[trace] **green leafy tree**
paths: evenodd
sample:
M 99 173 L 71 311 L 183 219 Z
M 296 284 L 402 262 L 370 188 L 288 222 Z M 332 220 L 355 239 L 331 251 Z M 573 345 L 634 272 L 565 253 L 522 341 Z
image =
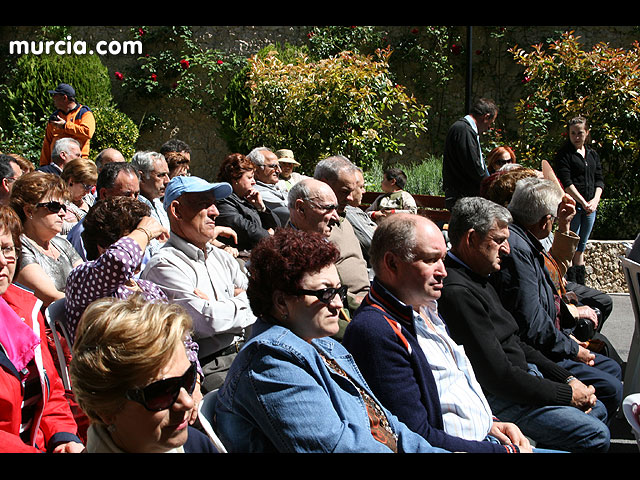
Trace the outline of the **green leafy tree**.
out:
M 303 170 L 310 171 L 318 160 L 330 154 L 344 154 L 365 168 L 376 159 L 388 154 L 401 154 L 404 137 L 425 132 L 428 107 L 420 104 L 403 87 L 394 82 L 388 66 L 389 50 L 378 50 L 375 55 L 364 55 L 347 52 L 314 62 L 304 53 L 294 60 L 283 62 L 275 50 L 264 57 L 254 56 L 249 60 L 247 79 L 249 114 L 238 131 L 243 143 L 254 146 L 262 144 L 277 148 L 292 148 L 302 160 Z
M 529 52 L 517 46 L 509 49 L 517 63 L 523 67 L 524 94 L 516 106 L 516 112 L 520 125 L 518 148 L 520 159 L 537 167 L 542 159 L 551 160 L 558 147 L 566 138 L 566 123 L 572 117 L 579 115 L 587 117 L 591 125 L 591 139 L 602 160 L 606 186 L 604 197 L 636 196 L 640 195 L 640 144 L 638 140 L 640 129 L 640 45 L 635 41 L 630 49 L 614 48 L 604 43 L 598 43 L 589 51 L 583 50 L 573 32 L 565 32 L 559 39 L 536 45 Z

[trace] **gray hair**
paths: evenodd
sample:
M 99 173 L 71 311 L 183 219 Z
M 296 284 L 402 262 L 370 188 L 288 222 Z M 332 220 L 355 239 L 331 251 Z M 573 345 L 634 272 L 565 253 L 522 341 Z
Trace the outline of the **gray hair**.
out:
M 139 151 L 134 154 L 131 161 L 132 166 L 143 173 L 146 179 L 150 178 L 150 174 L 154 167 L 154 162 L 159 159 L 164 160 L 164 156 L 160 153 L 153 151 Z
M 335 155 L 320 161 L 316 166 L 314 173 L 314 178 L 328 182 L 335 182 L 339 177 L 340 173 L 344 171 L 354 172 L 359 168 L 346 157 L 341 155 Z
M 448 229 L 449 237 L 452 246 L 457 246 L 466 233 L 471 229 L 475 231 L 483 237 L 497 224 L 501 227 L 506 226 L 513 220 L 512 216 L 508 209 L 496 203 L 481 197 L 465 197 L 459 199 L 454 205 L 451 211 L 451 216 Z
M 60 159 L 61 152 L 68 153 L 71 145 L 74 144 L 80 148 L 80 143 L 76 139 L 69 137 L 64 137 L 56 141 L 52 149 L 51 156 L 51 160 L 54 161 Z
M 369 250 L 369 257 L 371 265 L 375 273 L 379 274 L 383 259 L 386 252 L 390 252 L 396 255 L 404 262 L 409 263 L 414 261 L 415 257 L 415 249 L 417 245 L 416 234 L 416 218 L 412 215 L 393 215 L 382 221 L 376 228 L 374 232 Z
M 561 202 L 563 194 L 562 190 L 553 182 L 549 180 L 536 177 L 521 178 L 517 183 L 512 198 L 507 208 L 513 216 L 514 220 L 523 226 L 529 226 L 534 224 L 547 215 L 556 215 L 559 203 Z
M 265 162 L 265 158 L 263 152 L 266 151 L 271 152 L 270 148 L 264 147 L 257 147 L 251 150 L 245 157 L 250 160 L 255 166 L 264 166 Z

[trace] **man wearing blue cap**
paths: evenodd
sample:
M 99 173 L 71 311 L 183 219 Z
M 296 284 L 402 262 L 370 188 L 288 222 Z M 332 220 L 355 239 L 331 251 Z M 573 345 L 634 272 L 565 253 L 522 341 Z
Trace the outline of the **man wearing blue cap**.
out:
M 56 110 L 52 113 L 47 124 L 40 159 L 40 166 L 48 165 L 51 161 L 51 154 L 53 146 L 59 138 L 70 137 L 76 139 L 80 145 L 82 158 L 88 158 L 90 149 L 90 140 L 94 134 L 96 126 L 95 118 L 90 108 L 77 102 L 75 89 L 70 85 L 65 83 L 60 83 L 55 89 L 47 92 L 52 95 L 53 104 Z
M 223 382 L 227 371 L 243 342 L 248 328 L 256 321 L 246 294 L 248 280 L 240 265 L 232 255 L 211 244 L 217 233 L 215 220 L 219 213 L 215 203 L 233 192 L 229 183 L 210 183 L 198 177 L 176 176 L 167 184 L 164 197 L 164 207 L 169 218 L 170 228 L 170 239 L 151 258 L 141 273 L 141 278 L 154 282 L 164 291 L 170 301 L 182 305 L 193 319 L 194 339 L 199 344 L 199 358 L 205 377 L 202 386 L 203 393 L 218 388 Z

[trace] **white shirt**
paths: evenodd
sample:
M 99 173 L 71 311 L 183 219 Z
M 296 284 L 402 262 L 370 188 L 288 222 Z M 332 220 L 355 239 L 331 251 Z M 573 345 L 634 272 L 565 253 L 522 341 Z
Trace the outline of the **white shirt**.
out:
M 138 196 L 138 200 L 150 207 L 150 216 L 155 219 L 169 231 L 170 227 L 168 216 L 160 198 L 154 198 L 152 202 L 141 194 Z M 144 264 L 148 261 L 148 258 L 154 254 L 164 245 L 156 239 L 152 239 L 147 248 L 147 253 Z
M 493 423 L 493 416 L 489 405 L 476 378 L 469 360 L 462 346 L 458 345 L 449 337 L 444 324 L 437 312 L 437 304 L 434 300 L 428 307 L 423 307 L 421 312 L 429 319 L 435 330 L 429 328 L 424 319 L 418 314 L 414 312 L 414 321 L 418 341 L 430 365 L 438 389 L 443 419 L 443 426 L 446 433 L 469 440 L 483 441 L 489 432 Z
M 234 297 L 234 289 L 238 287 L 246 290 L 248 283 L 247 277 L 234 257 L 221 249 L 208 245 L 206 254 L 201 249 L 172 233 L 169 239 L 151 258 L 141 274 L 141 278 L 154 282 L 164 291 L 170 301 L 182 305 L 193 319 L 194 339 L 199 344 L 199 356 L 203 358 L 227 347 L 236 341 L 243 335 L 245 328 L 253 324 L 256 319 L 250 307 L 246 291 Z M 196 289 L 208 298 L 204 299 L 195 293 Z

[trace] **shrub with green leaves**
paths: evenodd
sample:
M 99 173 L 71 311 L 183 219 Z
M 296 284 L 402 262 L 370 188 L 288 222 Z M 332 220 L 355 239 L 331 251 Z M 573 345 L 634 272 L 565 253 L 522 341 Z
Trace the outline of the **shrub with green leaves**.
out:
M 275 51 L 263 57 L 257 56 L 250 57 L 247 81 L 250 112 L 239 132 L 242 142 L 253 146 L 265 145 L 275 148 L 291 148 L 301 160 L 303 171 L 311 171 L 318 160 L 328 155 L 343 154 L 364 168 L 377 159 L 389 154 L 401 155 L 404 139 L 412 135 L 418 136 L 425 131 L 428 107 L 420 104 L 402 86 L 395 83 L 388 67 L 389 50 L 378 50 L 376 55 L 367 56 L 348 52 L 316 61 L 303 54 L 293 61 L 283 62 Z
M 519 140 L 516 145 L 519 159 L 538 168 L 542 159 L 551 160 L 560 144 L 566 139 L 566 124 L 570 118 L 579 115 L 587 117 L 591 125 L 591 137 L 602 161 L 606 187 L 604 197 L 622 197 L 640 195 L 640 55 L 640 45 L 636 41 L 629 49 L 613 48 L 604 43 L 598 43 L 589 51 L 583 50 L 573 32 L 567 32 L 558 40 L 549 41 L 546 45 L 534 45 L 529 52 L 517 46 L 510 49 L 517 63 L 524 67 L 523 78 L 523 95 L 516 107 L 516 112 L 520 125 Z
M 94 137 L 91 142 L 90 158 L 94 159 L 99 152 L 106 148 L 114 148 L 120 151 L 126 159 L 131 159 L 136 150 L 135 146 L 139 136 L 139 129 L 129 117 L 114 107 L 100 107 L 93 110 L 94 115 L 96 119 L 96 129 Z

